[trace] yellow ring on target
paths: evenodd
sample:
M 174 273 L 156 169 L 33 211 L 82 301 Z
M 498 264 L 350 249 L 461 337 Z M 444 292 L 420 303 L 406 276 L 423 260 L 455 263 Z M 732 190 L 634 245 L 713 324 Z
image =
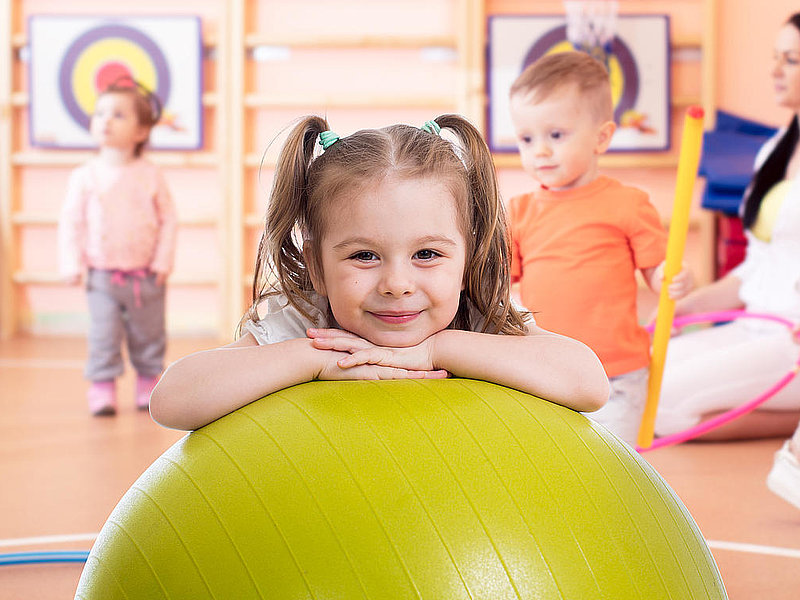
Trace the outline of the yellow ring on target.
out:
M 106 38 L 90 45 L 82 52 L 76 61 L 72 72 L 71 83 L 76 101 L 80 108 L 88 115 L 92 114 L 97 96 L 97 91 L 95 87 L 95 75 L 99 67 L 110 61 L 116 61 L 126 65 L 130 71 L 133 78 L 149 89 L 154 90 L 157 86 L 157 79 L 156 70 L 151 58 L 137 43 L 121 38 Z
M 625 84 L 624 77 L 618 58 L 612 54 L 609 61 L 609 77 L 612 96 L 612 102 L 615 111 L 622 97 Z M 556 44 L 545 53 L 552 54 L 562 52 L 573 51 L 574 49 L 572 45 L 569 41 L 563 41 Z

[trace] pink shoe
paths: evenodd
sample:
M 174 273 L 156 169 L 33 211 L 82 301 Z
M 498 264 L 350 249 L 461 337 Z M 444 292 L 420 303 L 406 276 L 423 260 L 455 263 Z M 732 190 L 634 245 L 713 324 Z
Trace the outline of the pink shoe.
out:
M 139 410 L 148 410 L 149 408 L 150 396 L 153 389 L 159 380 L 159 376 L 147 376 L 137 375 L 135 399 L 136 397 L 136 405 Z
M 87 397 L 90 413 L 94 416 L 111 416 L 116 414 L 116 389 L 114 380 L 108 381 L 100 381 L 92 383 L 87 393 Z

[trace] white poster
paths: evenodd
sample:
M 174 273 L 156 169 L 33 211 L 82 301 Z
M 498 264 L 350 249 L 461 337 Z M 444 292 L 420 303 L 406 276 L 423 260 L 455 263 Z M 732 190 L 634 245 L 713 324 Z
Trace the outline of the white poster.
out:
M 609 70 L 617 128 L 609 150 L 626 151 L 649 150 L 667 150 L 670 143 L 669 17 L 664 15 L 618 15 L 616 23 L 616 34 L 606 55 L 606 63 Z M 560 16 L 501 15 L 489 18 L 489 53 L 487 82 L 489 97 L 488 119 L 489 129 L 488 136 L 490 148 L 496 152 L 514 152 L 517 148 L 509 111 L 508 92 L 513 82 L 524 68 L 545 54 L 573 49 L 566 36 L 566 17 Z
M 202 51 L 200 19 L 194 16 L 121 17 L 99 16 L 66 16 L 36 15 L 29 19 L 30 61 L 30 139 L 33 146 L 57 148 L 88 148 L 96 146 L 89 134 L 89 122 L 98 93 L 112 83 L 126 78 L 134 80 L 159 97 L 163 110 L 161 119 L 151 132 L 150 147 L 157 149 L 199 149 L 203 144 L 202 105 Z

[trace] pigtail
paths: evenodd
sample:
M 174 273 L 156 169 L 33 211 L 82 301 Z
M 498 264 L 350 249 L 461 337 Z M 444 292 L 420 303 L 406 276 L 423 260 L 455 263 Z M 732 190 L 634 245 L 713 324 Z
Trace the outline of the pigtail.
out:
M 490 152 L 480 133 L 469 121 L 457 115 L 443 115 L 434 120 L 443 128 L 450 129 L 459 139 L 464 162 L 467 170 L 473 231 L 471 237 L 472 251 L 469 256 L 465 271 L 465 293 L 480 313 L 485 316 L 484 332 L 522 335 L 525 331 L 524 317 L 510 303 L 510 265 L 511 248 L 504 207 L 500 197 L 494 165 Z M 466 317 L 466 308 L 461 306 L 455 327 L 469 329 L 463 321 Z
M 309 167 L 313 158 L 315 144 L 320 133 L 328 129 L 327 121 L 312 115 L 301 120 L 290 133 L 279 155 L 269 201 L 264 230 L 259 241 L 252 292 L 252 303 L 240 322 L 236 334 L 241 334 L 242 324 L 248 320 L 258 321 L 258 305 L 269 296 L 283 294 L 302 315 L 313 321 L 303 303 L 311 303 L 307 293 L 313 288 L 303 253 L 302 238 L 307 221 L 308 191 L 307 183 Z

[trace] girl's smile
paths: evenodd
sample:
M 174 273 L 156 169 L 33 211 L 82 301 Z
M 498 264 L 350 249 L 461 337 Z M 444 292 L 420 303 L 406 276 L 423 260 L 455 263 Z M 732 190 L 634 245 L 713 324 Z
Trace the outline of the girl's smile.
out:
M 370 311 L 371 315 L 384 322 L 392 324 L 404 324 L 414 320 L 421 314 L 421 311 L 414 312 L 400 313 L 382 312 L 384 313 Z

